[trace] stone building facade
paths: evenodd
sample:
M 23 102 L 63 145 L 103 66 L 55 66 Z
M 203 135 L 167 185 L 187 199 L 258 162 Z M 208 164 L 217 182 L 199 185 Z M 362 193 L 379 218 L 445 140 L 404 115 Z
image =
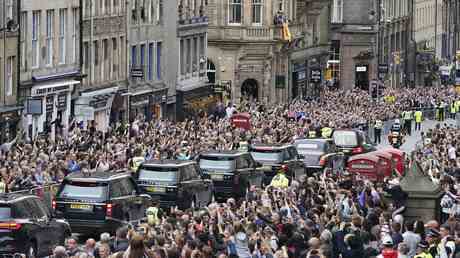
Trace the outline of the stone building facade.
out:
M 283 103 L 295 98 L 298 93 L 292 90 L 292 79 L 290 75 L 291 68 L 295 65 L 289 60 L 294 55 L 296 60 L 300 60 L 300 72 L 305 73 L 304 68 L 308 53 L 299 51 L 317 45 L 317 40 L 313 40 L 316 28 L 312 22 L 319 14 L 314 11 L 321 10 L 327 1 L 291 0 L 277 0 L 271 1 L 253 0 L 249 1 L 233 0 L 208 0 L 207 10 L 209 18 L 208 53 L 209 57 L 208 70 L 208 77 L 215 78 L 215 84 L 225 89 L 224 96 L 233 102 L 239 102 L 243 98 L 254 99 L 266 103 Z M 283 31 L 283 22 L 287 22 L 291 36 L 291 41 L 287 40 L 286 35 Z
M 105 131 L 110 122 L 121 121 L 127 114 L 124 103 L 124 97 L 122 93 L 127 87 L 127 78 L 128 74 L 127 67 L 127 28 L 126 17 L 127 7 L 125 1 L 110 1 L 82 0 L 82 36 L 81 55 L 82 59 L 81 66 L 82 72 L 84 76 L 81 86 L 76 93 L 76 97 L 74 110 L 75 118 L 80 122 L 84 122 L 85 126 L 94 121 L 95 126 L 98 130 Z
M 18 102 L 17 89 L 19 74 L 18 64 L 19 58 L 18 59 L 19 33 L 19 21 L 18 0 L 7 0 L 0 3 L 0 77 L 0 144 L 10 140 L 16 136 L 16 132 L 18 128 L 18 123 L 20 119 L 21 109 L 22 109 Z
M 25 104 L 23 125 L 29 138 L 33 138 L 41 133 L 48 132 L 52 139 L 57 134 L 66 135 L 71 117 L 72 92 L 79 86 L 81 77 L 80 64 L 80 5 L 79 0 L 51 0 L 47 1 L 21 0 L 20 27 L 20 76 L 19 93 Z
M 359 87 L 363 89 L 368 89 L 370 81 L 377 78 L 377 65 L 376 58 L 377 54 L 376 43 L 377 28 L 376 24 L 375 15 L 370 15 L 377 10 L 375 1 L 363 0 L 355 0 L 351 1 L 339 0 L 333 0 L 331 14 L 331 52 L 333 56 L 329 62 L 334 68 L 333 79 L 339 83 L 340 87 L 347 89 L 351 89 L 355 87 Z

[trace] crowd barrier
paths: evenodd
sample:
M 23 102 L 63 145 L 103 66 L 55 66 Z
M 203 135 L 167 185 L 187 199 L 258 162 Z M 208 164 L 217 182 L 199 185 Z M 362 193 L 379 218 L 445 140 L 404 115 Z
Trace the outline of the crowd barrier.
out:
M 47 207 L 52 208 L 52 202 L 54 197 L 57 192 L 59 186 L 60 185 L 56 183 L 54 184 L 50 184 L 48 185 L 35 187 L 30 189 L 15 191 L 14 191 L 10 193 L 19 194 L 26 194 L 35 195 L 39 197 L 47 206 Z

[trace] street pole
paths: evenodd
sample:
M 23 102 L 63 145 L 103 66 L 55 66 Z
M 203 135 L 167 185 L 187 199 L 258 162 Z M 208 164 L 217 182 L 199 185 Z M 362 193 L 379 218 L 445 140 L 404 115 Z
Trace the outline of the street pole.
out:
M 435 54 L 434 55 L 436 61 L 437 53 L 437 34 L 438 36 L 437 30 L 438 26 L 437 25 L 437 21 L 438 17 L 437 14 L 438 0 L 435 0 L 435 18 L 434 16 L 435 21 L 435 25 L 434 32 L 435 36 L 434 45 Z

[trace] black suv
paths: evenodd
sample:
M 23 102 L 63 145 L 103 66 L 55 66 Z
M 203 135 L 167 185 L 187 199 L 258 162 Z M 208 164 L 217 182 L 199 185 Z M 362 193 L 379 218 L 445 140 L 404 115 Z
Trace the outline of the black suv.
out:
M 153 200 L 158 200 L 161 208 L 168 208 L 177 205 L 179 209 L 183 210 L 194 207 L 204 207 L 212 201 L 213 184 L 211 180 L 202 175 L 197 163 L 193 161 L 165 160 L 157 160 L 144 162 L 137 171 L 136 178 L 142 192 L 150 195 Z
M 69 224 L 63 220 L 54 219 L 49 208 L 45 206 L 39 198 L 33 195 L 7 194 L 0 194 L 0 254 L 8 254 L 21 253 L 25 254 L 29 257 L 41 257 L 50 255 L 54 246 L 64 244 L 65 239 L 71 235 L 71 230 Z
M 214 193 L 216 198 L 235 197 L 240 198 L 245 196 L 246 191 L 251 185 L 262 186 L 264 176 L 264 172 L 257 169 L 257 163 L 248 152 L 224 151 L 220 152 L 216 152 L 201 153 L 198 157 L 199 165 L 204 174 L 206 174 L 213 180 L 214 186 Z
M 140 194 L 140 190 L 131 174 L 123 171 L 111 172 L 99 172 L 90 174 L 86 174 L 79 172 L 68 175 L 61 184 L 56 196 L 52 203 L 55 210 L 56 216 L 65 218 L 69 222 L 73 232 L 85 234 L 92 234 L 104 232 L 115 232 L 118 227 L 125 225 L 129 221 L 138 220 L 145 217 L 145 211 L 151 204 L 151 198 L 147 195 Z
M 287 169 L 286 176 L 290 179 L 299 177 L 305 175 L 305 171 L 303 161 L 299 156 L 296 149 L 294 145 L 277 145 L 279 144 L 271 145 L 261 144 L 251 145 L 249 150 L 254 160 L 261 164 L 262 166 L 260 169 L 265 172 L 264 183 L 266 185 L 270 184 L 272 179 L 283 166 Z

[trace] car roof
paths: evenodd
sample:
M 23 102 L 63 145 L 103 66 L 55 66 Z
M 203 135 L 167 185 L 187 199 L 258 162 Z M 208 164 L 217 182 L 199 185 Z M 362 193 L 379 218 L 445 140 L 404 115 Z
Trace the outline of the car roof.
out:
M 294 141 L 295 143 L 308 142 L 320 142 L 322 143 L 327 142 L 331 142 L 334 140 L 330 138 L 299 138 Z
M 151 160 L 142 163 L 141 166 L 156 167 L 182 167 L 192 165 L 197 163 L 195 161 L 183 160 Z
M 115 170 L 117 171 L 97 172 L 91 173 L 75 172 L 70 174 L 65 177 L 66 180 L 75 181 L 98 181 L 96 182 L 110 181 L 118 178 L 129 177 L 131 176 L 131 174 L 125 170 Z
M 211 151 L 203 153 L 199 156 L 204 156 L 221 157 L 236 157 L 244 155 L 244 154 L 248 152 L 241 152 L 234 150 L 227 150 L 223 151 Z
M 0 196 L 0 204 L 6 204 L 15 202 L 26 199 L 30 198 L 34 198 L 38 199 L 38 197 L 34 195 L 21 193 L 1 193 Z
M 269 150 L 271 149 L 276 150 L 283 149 L 294 146 L 290 144 L 254 144 L 250 146 L 252 147 L 250 148 L 255 149 L 262 149 Z

